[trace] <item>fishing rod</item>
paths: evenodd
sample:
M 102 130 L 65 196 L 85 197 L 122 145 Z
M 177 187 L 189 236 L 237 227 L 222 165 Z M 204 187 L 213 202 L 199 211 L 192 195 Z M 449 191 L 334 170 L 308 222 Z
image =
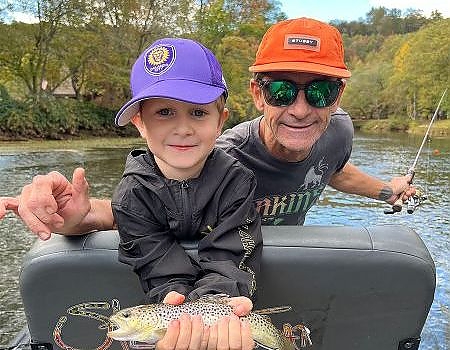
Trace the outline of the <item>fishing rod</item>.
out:
M 419 157 L 426 141 L 432 125 L 438 113 L 441 104 L 443 100 L 448 88 L 446 88 L 443 93 L 441 97 L 437 107 L 429 124 L 421 144 L 414 160 L 411 166 L 408 170 L 406 175 L 411 175 L 410 185 L 411 184 L 415 174 L 415 169 L 418 162 Z M 422 197 L 418 195 L 414 195 L 409 197 L 407 201 L 407 212 L 411 215 L 419 205 Z M 400 196 L 394 203 L 391 210 L 385 210 L 384 213 L 387 214 L 393 214 L 402 210 L 403 203 L 401 194 Z

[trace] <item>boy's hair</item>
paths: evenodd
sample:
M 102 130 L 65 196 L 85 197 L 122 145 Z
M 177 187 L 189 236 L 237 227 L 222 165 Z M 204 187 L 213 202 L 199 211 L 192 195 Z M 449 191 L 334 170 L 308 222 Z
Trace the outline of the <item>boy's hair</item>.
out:
M 165 38 L 155 42 L 140 55 L 134 64 L 131 73 L 130 83 L 132 92 L 132 99 L 125 104 L 116 115 L 115 123 L 120 126 L 126 125 L 130 120 L 140 109 L 140 101 L 152 98 L 167 98 L 195 104 L 207 104 L 217 100 L 222 95 L 226 101 L 228 94 L 227 86 L 219 63 L 211 51 L 196 41 L 178 38 Z
M 224 110 L 225 109 L 226 97 L 223 93 L 215 102 L 219 113 L 222 113 Z

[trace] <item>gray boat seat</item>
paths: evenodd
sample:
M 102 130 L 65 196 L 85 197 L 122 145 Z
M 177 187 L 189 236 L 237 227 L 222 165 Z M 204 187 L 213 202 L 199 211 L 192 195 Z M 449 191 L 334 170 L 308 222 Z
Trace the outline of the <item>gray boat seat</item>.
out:
M 293 309 L 285 313 L 271 315 L 272 322 L 294 339 L 298 336 L 296 325 L 304 323 L 310 330 L 314 350 L 416 350 L 420 341 L 420 335 L 433 300 L 436 280 L 434 263 L 426 247 L 415 231 L 403 226 L 389 225 L 367 227 L 293 226 L 263 227 L 264 244 L 259 285 L 255 309 L 289 305 Z M 24 259 L 20 277 L 20 288 L 31 340 L 35 344 L 44 344 L 47 348 L 71 350 L 78 349 L 121 349 L 121 344 L 106 337 L 105 321 L 115 310 L 139 304 L 143 296 L 138 279 L 128 266 L 117 261 L 118 231 L 103 231 L 82 236 L 66 237 L 54 234 L 50 240 L 36 242 Z M 195 244 L 186 244 L 186 249 L 195 256 Z

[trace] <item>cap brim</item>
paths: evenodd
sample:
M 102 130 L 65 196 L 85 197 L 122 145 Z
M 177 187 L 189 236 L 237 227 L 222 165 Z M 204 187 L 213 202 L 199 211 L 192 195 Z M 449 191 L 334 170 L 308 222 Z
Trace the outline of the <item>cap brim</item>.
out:
M 329 76 L 341 78 L 347 78 L 351 77 L 351 72 L 346 69 L 327 66 L 313 63 L 303 62 L 279 62 L 277 63 L 271 63 L 252 66 L 249 67 L 249 71 L 254 73 L 259 72 L 269 72 L 286 71 L 290 71 L 310 73 L 314 73 Z
M 207 85 L 203 82 L 201 83 L 193 81 L 183 80 L 163 80 L 142 91 L 137 95 L 135 96 L 120 109 L 115 118 L 116 125 L 123 126 L 127 124 L 130 120 L 139 110 L 139 102 L 145 100 L 153 98 L 163 98 L 172 99 L 194 104 L 208 104 L 216 100 L 225 92 L 224 88 L 219 87 L 212 85 Z

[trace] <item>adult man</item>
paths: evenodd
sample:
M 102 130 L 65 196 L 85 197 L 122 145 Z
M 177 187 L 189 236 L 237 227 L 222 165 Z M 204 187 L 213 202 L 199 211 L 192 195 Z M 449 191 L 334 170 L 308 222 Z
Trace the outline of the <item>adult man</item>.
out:
M 255 203 L 265 225 L 291 224 L 301 225 L 304 221 L 305 214 L 316 201 L 327 184 L 339 190 L 393 203 L 400 197 L 405 199 L 416 191 L 409 186 L 410 176 L 398 177 L 386 183 L 364 173 L 348 161 L 352 146 L 353 128 L 349 116 L 338 106 L 348 78 L 351 74 L 345 65 L 342 39 L 338 31 L 330 25 L 311 19 L 302 18 L 280 22 L 271 27 L 263 38 L 250 71 L 254 73 L 250 86 L 255 105 L 264 115 L 251 121 L 243 123 L 224 133 L 218 140 L 218 145 L 225 149 L 242 163 L 254 171 L 258 182 Z M 19 199 L 4 198 L 0 207 L 0 218 L 6 209 L 16 210 L 30 229 L 42 239 L 48 239 L 51 232 L 74 234 L 101 229 L 111 229 L 114 225 L 109 200 L 88 199 L 88 188 L 83 169 L 75 169 L 72 184 L 59 173 L 53 172 L 47 175 L 34 177 L 32 184 L 25 186 Z

